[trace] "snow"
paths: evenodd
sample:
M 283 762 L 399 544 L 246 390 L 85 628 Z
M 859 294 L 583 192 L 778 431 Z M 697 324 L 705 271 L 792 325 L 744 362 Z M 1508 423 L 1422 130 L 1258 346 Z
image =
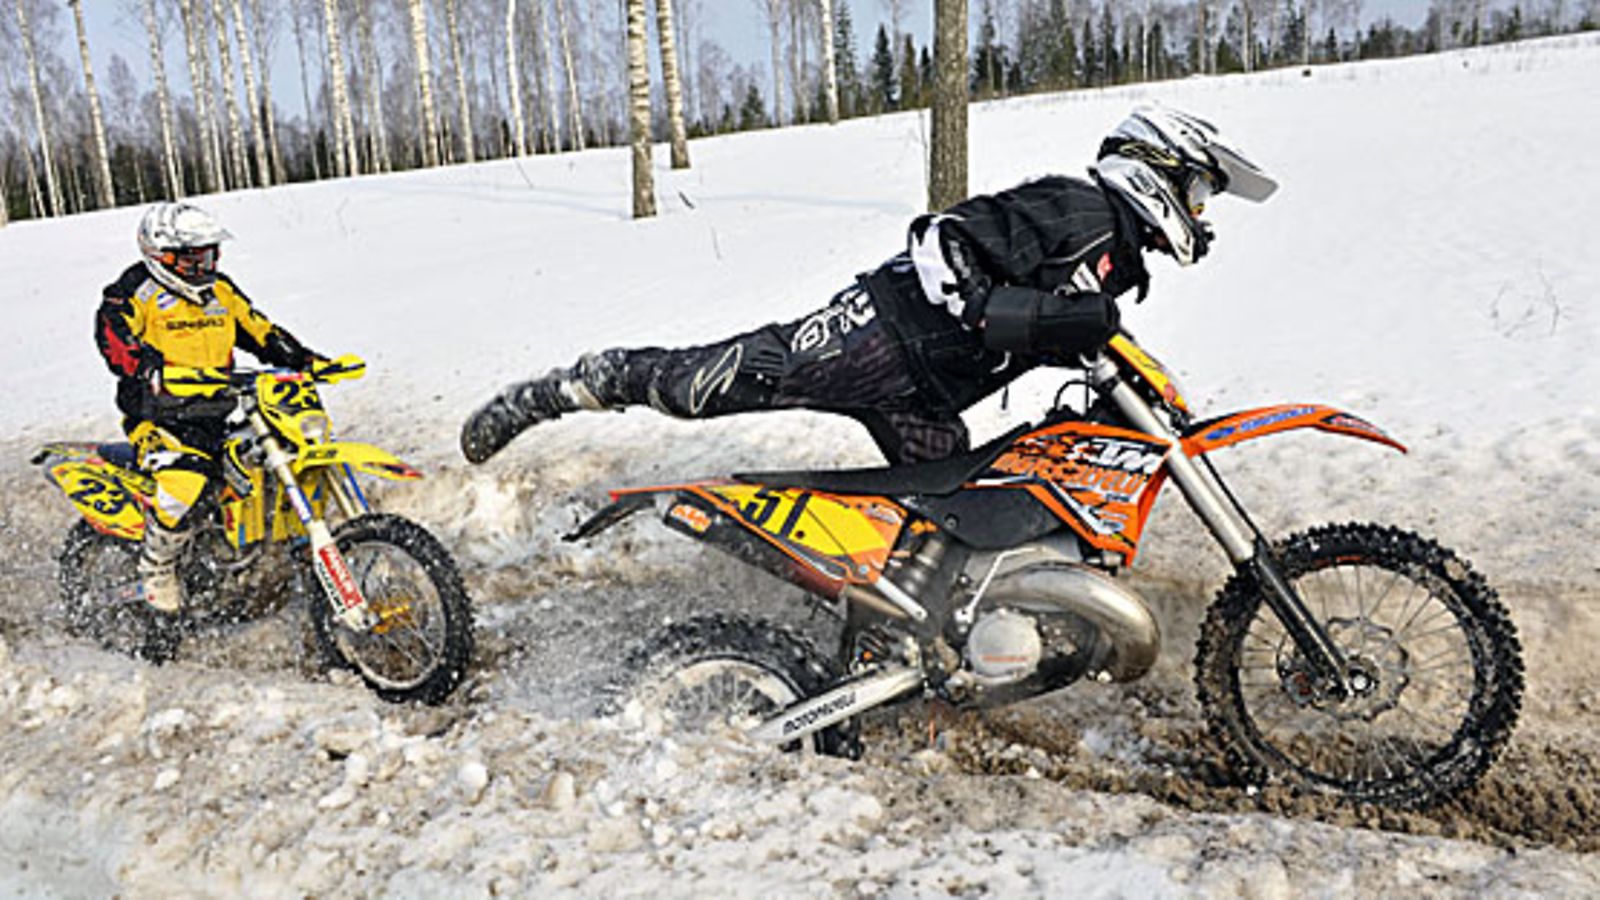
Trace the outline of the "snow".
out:
M 1202 416 L 1282 401 L 1329 402 L 1370 418 L 1410 447 L 1409 456 L 1325 436 L 1276 438 L 1219 455 L 1220 468 L 1269 533 L 1356 517 L 1417 529 L 1464 553 L 1501 591 L 1524 637 L 1529 685 L 1523 722 L 1485 797 L 1429 816 L 1346 813 L 1297 802 L 1190 794 L 1180 757 L 1196 725 L 1187 673 L 1195 618 L 1225 569 L 1175 492 L 1159 506 L 1134 576 L 1163 618 L 1169 644 L 1148 681 L 1125 688 L 1085 685 L 1006 714 L 944 722 L 930 746 L 920 704 L 870 719 L 865 761 L 771 756 L 731 738 L 677 739 L 591 712 L 621 649 L 670 618 L 730 606 L 790 621 L 827 640 L 790 590 L 641 521 L 579 547 L 557 540 L 613 487 L 760 468 L 872 463 L 870 443 L 854 424 L 796 411 L 684 424 L 647 411 L 572 417 L 525 437 L 485 467 L 466 467 L 454 449 L 461 416 L 504 383 L 609 345 L 697 343 L 808 312 L 901 245 L 907 219 L 921 211 L 925 120 L 913 114 L 696 141 L 689 171 L 657 170 L 661 217 L 630 222 L 626 152 L 606 150 L 204 197 L 235 234 L 224 265 L 268 313 L 320 350 L 365 355 L 369 377 L 324 392 L 346 434 L 396 451 L 430 478 L 382 493 L 385 506 L 426 523 L 462 561 L 480 611 L 480 660 L 459 699 L 437 710 L 388 707 L 351 680 L 317 678 L 293 615 L 188 640 L 179 663 L 154 669 L 68 639 L 50 619 L 55 547 L 72 514 L 24 461 L 39 441 L 114 436 L 113 390 L 88 333 L 99 289 L 133 258 L 134 208 L 0 230 L 8 302 L 0 350 L 8 391 L 0 410 L 0 588 L 0 892 L 17 895 L 775 896 L 1288 896 L 1394 893 L 1585 895 L 1600 891 L 1599 813 L 1600 639 L 1600 404 L 1600 269 L 1590 220 L 1600 183 L 1590 152 L 1599 137 L 1600 38 L 1576 36 L 1409 59 L 1026 98 L 973 107 L 971 189 L 989 192 L 1047 172 L 1080 173 L 1104 132 L 1136 103 L 1156 99 L 1212 117 L 1284 185 L 1267 205 L 1214 201 L 1219 243 L 1191 270 L 1155 260 L 1150 300 L 1123 308 L 1126 324 L 1182 378 Z M 1038 414 L 1060 379 L 1036 374 L 970 415 L 979 438 Z

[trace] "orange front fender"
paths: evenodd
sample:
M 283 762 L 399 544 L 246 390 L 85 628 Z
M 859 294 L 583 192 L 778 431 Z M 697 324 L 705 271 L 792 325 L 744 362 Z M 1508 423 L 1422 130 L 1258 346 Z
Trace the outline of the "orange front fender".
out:
M 1180 442 L 1186 455 L 1193 457 L 1248 440 L 1299 428 L 1311 428 L 1368 440 L 1388 446 L 1404 453 L 1407 449 L 1376 426 L 1362 418 L 1336 408 L 1317 404 L 1284 404 L 1242 411 L 1196 424 L 1185 431 Z

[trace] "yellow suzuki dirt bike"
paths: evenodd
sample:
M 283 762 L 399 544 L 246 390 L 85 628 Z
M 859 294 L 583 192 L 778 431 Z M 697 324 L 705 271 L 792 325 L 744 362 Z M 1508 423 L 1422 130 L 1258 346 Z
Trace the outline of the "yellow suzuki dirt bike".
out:
M 636 651 L 619 702 L 645 705 L 688 729 L 730 724 L 772 745 L 850 756 L 859 752 L 857 714 L 907 697 L 931 695 L 965 708 L 999 705 L 1057 690 L 1082 678 L 1129 683 L 1150 670 L 1160 651 L 1160 628 L 1143 599 L 1113 576 L 1132 562 L 1156 495 L 1171 479 L 1234 565 L 1234 574 L 1206 612 L 1196 656 L 1198 699 L 1218 754 L 1244 784 L 1276 780 L 1353 799 L 1409 807 L 1433 805 L 1476 783 L 1509 738 L 1520 708 L 1523 663 L 1515 629 L 1493 590 L 1457 555 L 1415 534 L 1369 523 L 1320 527 L 1269 543 L 1207 459 L 1211 451 L 1290 429 L 1310 428 L 1405 449 L 1370 422 L 1328 406 L 1288 403 L 1195 422 L 1173 377 L 1125 334 L 1085 362 L 1085 409 L 1063 405 L 1064 387 L 1048 416 L 956 458 L 905 467 L 735 475 L 730 479 L 615 491 L 612 502 L 567 537 L 587 539 L 645 507 L 658 507 L 667 526 L 802 586 L 826 605 L 845 605 L 841 649 L 827 656 L 782 626 L 723 615 L 700 616 L 674 625 Z
M 421 473 L 385 451 L 367 444 L 332 440 L 331 423 L 315 385 L 360 377 L 366 369 L 362 360 L 349 356 L 318 363 L 311 371 L 167 369 L 163 382 L 171 392 L 210 397 L 232 411 L 221 461 L 224 479 L 206 518 L 180 558 L 178 572 L 186 596 L 181 617 L 158 615 L 139 598 L 136 559 L 156 483 L 137 468 L 130 443 L 55 443 L 44 446 L 33 459 L 83 516 L 70 531 L 60 556 L 59 579 L 67 629 L 156 662 L 171 658 L 186 628 L 205 622 L 250 620 L 274 611 L 289 596 L 304 596 L 319 647 L 333 665 L 353 670 L 384 700 L 440 702 L 460 683 L 473 648 L 472 612 L 465 586 L 448 551 L 424 527 L 399 516 L 374 512 L 355 474 L 402 481 L 420 479 Z

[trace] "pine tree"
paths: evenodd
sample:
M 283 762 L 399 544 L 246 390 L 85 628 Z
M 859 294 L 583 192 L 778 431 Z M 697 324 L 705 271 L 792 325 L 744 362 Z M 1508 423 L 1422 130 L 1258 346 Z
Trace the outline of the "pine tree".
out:
M 897 105 L 897 97 L 895 91 L 894 57 L 886 29 L 880 23 L 875 41 L 875 47 L 871 64 L 871 84 L 868 104 L 870 113 L 878 113 L 895 109 Z
M 922 88 L 917 63 L 917 54 L 912 35 L 905 33 L 903 41 L 903 48 L 900 55 L 899 90 L 902 108 L 911 109 L 923 106 Z
M 766 128 L 768 124 L 765 102 L 756 83 L 753 81 L 748 84 L 746 92 L 740 108 L 737 126 L 739 130 L 753 130 Z
M 835 60 L 839 88 L 841 116 L 852 117 L 861 114 L 861 78 L 857 63 L 857 52 L 853 29 L 853 23 L 848 2 L 840 0 L 836 13 L 834 44 Z

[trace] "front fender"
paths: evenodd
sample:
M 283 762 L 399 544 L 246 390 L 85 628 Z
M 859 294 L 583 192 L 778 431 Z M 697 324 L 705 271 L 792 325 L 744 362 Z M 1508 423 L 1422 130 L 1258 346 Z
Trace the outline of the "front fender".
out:
M 364 473 L 391 480 L 417 480 L 423 477 L 421 472 L 405 463 L 390 453 L 370 444 L 355 442 L 332 442 L 301 447 L 291 465 L 292 471 L 297 475 L 314 468 L 345 466 Z
M 1406 453 L 1406 448 L 1370 422 L 1337 408 L 1316 404 L 1283 404 L 1242 411 L 1196 424 L 1187 429 L 1181 437 L 1181 446 L 1187 455 L 1193 457 L 1248 440 L 1301 428 L 1310 428 L 1372 441 Z

